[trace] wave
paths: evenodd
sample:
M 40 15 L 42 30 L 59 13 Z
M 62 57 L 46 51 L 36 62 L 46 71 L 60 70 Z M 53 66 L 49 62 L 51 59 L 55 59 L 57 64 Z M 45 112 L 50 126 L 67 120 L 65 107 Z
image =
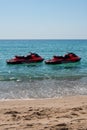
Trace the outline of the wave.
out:
M 5 76 L 1 75 L 3 76 L 0 75 L 0 81 L 10 81 L 23 82 L 34 80 L 44 80 L 48 79 L 52 80 L 50 79 L 61 80 L 78 80 L 82 78 L 86 78 L 87 76 L 87 74 L 83 74 L 79 75 L 80 74 L 72 75 L 65 75 L 67 74 L 63 75 L 56 75 L 58 76 L 54 75 L 37 75 L 39 76 L 32 75 L 34 76 L 25 75 L 19 74 L 21 75 L 3 75 Z

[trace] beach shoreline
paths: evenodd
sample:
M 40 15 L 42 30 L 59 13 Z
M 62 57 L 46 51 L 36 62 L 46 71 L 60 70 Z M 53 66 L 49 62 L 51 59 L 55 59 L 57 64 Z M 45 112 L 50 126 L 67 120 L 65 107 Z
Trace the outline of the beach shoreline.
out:
M 86 95 L 82 96 L 81 95 L 79 96 L 71 96 L 63 97 L 52 99 L 21 99 L 15 100 L 17 99 L 4 100 L 0 100 L 0 130 L 39 130 L 78 130 L 87 130 L 87 97 Z

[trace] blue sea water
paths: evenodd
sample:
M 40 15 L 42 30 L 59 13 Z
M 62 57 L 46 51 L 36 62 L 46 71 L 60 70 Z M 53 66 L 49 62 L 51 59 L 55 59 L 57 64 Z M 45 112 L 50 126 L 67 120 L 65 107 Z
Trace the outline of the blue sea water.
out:
M 0 40 L 0 99 L 10 99 L 31 98 L 53 98 L 61 96 L 74 95 L 87 95 L 87 40 Z M 82 58 L 80 62 L 75 63 L 71 63 L 54 65 L 46 65 L 44 61 L 41 63 L 24 64 L 12 65 L 8 65 L 6 62 L 7 59 L 11 59 L 12 58 L 16 55 L 26 55 L 30 52 L 33 52 L 37 53 L 42 56 L 45 60 L 52 58 L 53 55 L 63 55 L 68 52 L 73 52 Z

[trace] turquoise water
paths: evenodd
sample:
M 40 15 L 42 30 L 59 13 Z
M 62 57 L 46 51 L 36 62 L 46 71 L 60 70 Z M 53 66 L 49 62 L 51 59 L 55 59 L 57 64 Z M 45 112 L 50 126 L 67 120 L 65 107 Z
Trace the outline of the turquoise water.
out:
M 87 40 L 0 40 L 0 98 L 2 99 L 17 98 L 45 98 L 56 97 L 66 95 L 87 94 L 87 67 Z M 46 65 L 44 62 L 40 63 L 27 64 L 11 65 L 6 64 L 6 60 L 12 58 L 16 55 L 26 55 L 30 52 L 34 52 L 37 53 L 42 56 L 45 60 L 52 58 L 53 55 L 63 55 L 68 52 L 73 52 L 82 58 L 80 62 L 76 63 L 61 64 L 55 65 Z

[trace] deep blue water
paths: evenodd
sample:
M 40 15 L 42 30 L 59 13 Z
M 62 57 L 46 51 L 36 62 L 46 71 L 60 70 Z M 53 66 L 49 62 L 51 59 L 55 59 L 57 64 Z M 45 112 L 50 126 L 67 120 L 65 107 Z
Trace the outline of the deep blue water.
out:
M 1 99 L 14 98 L 41 98 L 56 97 L 66 95 L 87 94 L 87 44 L 87 40 L 0 40 L 0 97 Z M 40 63 L 27 64 L 11 65 L 6 64 L 6 60 L 12 58 L 16 55 L 26 55 L 30 52 L 34 52 L 37 53 L 42 56 L 45 60 L 52 58 L 53 55 L 63 55 L 68 52 L 73 52 L 82 58 L 80 62 L 76 63 L 61 64 L 55 65 L 46 65 L 44 62 Z

